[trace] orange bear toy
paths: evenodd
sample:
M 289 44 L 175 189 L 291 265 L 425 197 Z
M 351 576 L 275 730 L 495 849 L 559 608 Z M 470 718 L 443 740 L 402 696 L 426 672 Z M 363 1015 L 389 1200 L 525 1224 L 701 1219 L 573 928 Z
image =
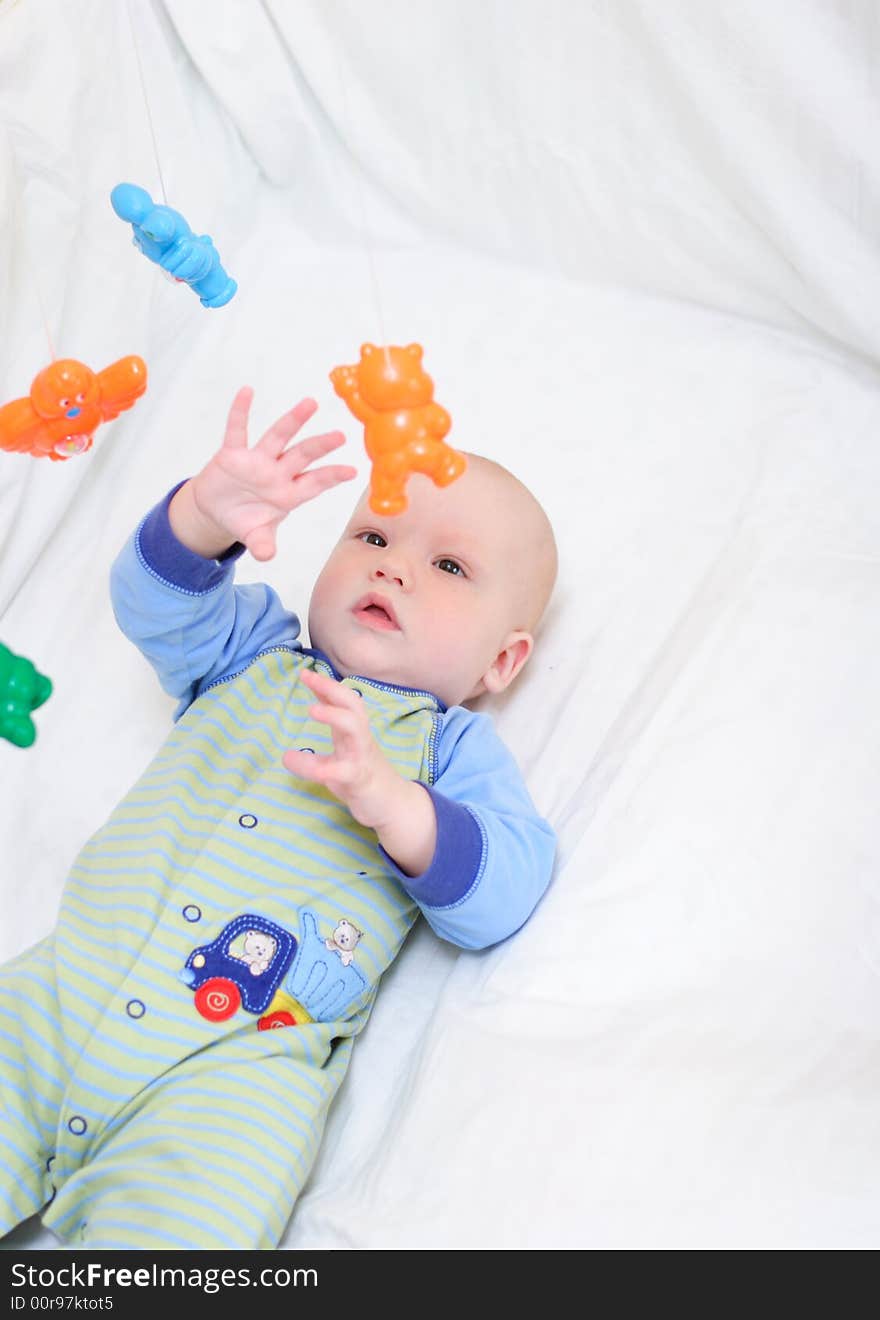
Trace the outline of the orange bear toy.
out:
M 133 355 L 123 358 L 97 373 L 75 359 L 58 359 L 38 373 L 32 383 L 29 397 L 16 399 L 0 408 L 0 449 L 60 461 L 88 450 L 92 445 L 94 432 L 101 423 L 113 419 L 130 407 L 145 392 L 147 381 L 146 365 L 140 357 Z
M 422 348 L 419 344 L 381 349 L 369 343 L 362 346 L 359 364 L 335 368 L 329 375 L 335 390 L 365 429 L 364 444 L 372 465 L 369 503 L 374 512 L 387 515 L 401 514 L 407 507 L 405 488 L 409 476 L 416 471 L 430 477 L 438 487 L 449 485 L 465 471 L 466 458 L 443 441 L 451 426 L 450 415 L 433 400 L 433 381 L 422 368 Z

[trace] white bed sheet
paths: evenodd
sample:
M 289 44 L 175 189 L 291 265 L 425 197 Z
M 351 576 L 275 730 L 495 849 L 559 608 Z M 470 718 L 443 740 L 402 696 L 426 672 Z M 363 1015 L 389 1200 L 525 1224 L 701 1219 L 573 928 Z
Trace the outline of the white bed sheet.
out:
M 880 949 L 877 866 L 880 418 L 876 249 L 867 241 L 879 183 L 868 145 L 877 96 L 866 69 L 877 31 L 868 6 L 802 6 L 795 66 L 780 21 L 752 5 L 666 6 L 562 4 L 484 5 L 215 3 L 209 30 L 189 0 L 136 12 L 170 202 L 214 236 L 241 293 L 218 313 L 163 280 L 130 246 L 105 197 L 120 177 L 156 185 L 124 6 L 84 0 L 74 26 L 57 0 L 0 11 L 0 185 L 3 202 L 0 376 L 4 400 L 24 390 L 46 354 L 33 280 L 39 280 L 58 351 L 100 364 L 139 351 L 151 370 L 146 398 L 100 434 L 88 457 L 56 465 L 0 454 L 0 640 L 32 658 L 57 684 L 27 752 L 0 742 L 1 948 L 8 957 L 49 930 L 70 860 L 161 743 L 172 705 L 114 626 L 105 591 L 109 563 L 144 509 L 211 452 L 235 384 L 254 384 L 258 425 L 312 392 L 366 474 L 359 437 L 326 379 L 366 338 L 421 342 L 459 443 L 503 460 L 542 497 L 559 533 L 561 581 L 532 664 L 493 712 L 561 842 L 553 887 L 524 931 L 492 952 L 462 954 L 419 927 L 388 977 L 332 1112 L 316 1168 L 284 1239 L 284 1247 L 875 1247 L 880 1239 L 877 998 Z M 298 512 L 268 570 L 243 561 L 242 580 L 267 579 L 300 607 L 351 498 L 340 490 Z M 52 1246 L 51 1235 L 28 1224 L 4 1245 Z M 100 58 L 86 34 L 104 33 Z

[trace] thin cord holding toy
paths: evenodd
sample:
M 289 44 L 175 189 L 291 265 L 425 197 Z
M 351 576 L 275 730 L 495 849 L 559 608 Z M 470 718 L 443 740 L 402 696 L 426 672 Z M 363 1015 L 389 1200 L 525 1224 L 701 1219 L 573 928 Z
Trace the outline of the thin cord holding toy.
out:
M 167 197 L 159 155 L 155 130 L 139 47 L 132 15 L 131 0 L 126 0 L 126 9 L 140 82 L 153 148 L 155 160 L 163 201 L 167 206 Z

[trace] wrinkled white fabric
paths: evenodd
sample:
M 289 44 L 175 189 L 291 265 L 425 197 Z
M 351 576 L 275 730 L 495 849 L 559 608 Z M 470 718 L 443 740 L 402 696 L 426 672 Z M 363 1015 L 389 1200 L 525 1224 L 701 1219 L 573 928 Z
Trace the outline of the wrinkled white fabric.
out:
M 169 203 L 214 239 L 240 291 L 226 308 L 208 312 L 136 253 L 107 196 L 121 178 L 160 190 L 125 4 L 35 0 L 0 6 L 0 384 L 4 401 L 24 392 L 48 356 L 38 286 L 56 351 L 101 366 L 130 351 L 148 360 L 149 391 L 131 412 L 100 430 L 91 454 L 59 465 L 0 453 L 0 640 L 34 660 L 56 682 L 28 751 L 0 741 L 0 954 L 8 957 L 49 930 L 71 858 L 161 743 L 172 705 L 115 629 L 106 594 L 109 563 L 141 513 L 213 452 L 236 385 L 254 384 L 256 433 L 305 393 L 320 400 L 319 427 L 341 426 L 364 476 L 361 436 L 326 380 L 366 340 L 420 343 L 458 444 L 502 460 L 537 491 L 558 529 L 561 580 L 533 660 L 511 692 L 490 708 L 560 839 L 556 880 L 535 917 L 516 938 L 485 954 L 462 954 L 420 929 L 389 976 L 333 1111 L 315 1171 L 283 1241 L 286 1247 L 872 1247 L 877 1245 L 880 922 L 878 863 L 880 580 L 880 313 L 878 309 L 877 14 L 868 0 L 614 2 L 414 0 L 174 0 L 132 7 Z M 352 500 L 341 489 L 302 509 L 270 566 L 242 561 L 240 580 L 267 578 L 299 610 Z M 50 1235 L 29 1225 L 6 1244 L 51 1245 Z

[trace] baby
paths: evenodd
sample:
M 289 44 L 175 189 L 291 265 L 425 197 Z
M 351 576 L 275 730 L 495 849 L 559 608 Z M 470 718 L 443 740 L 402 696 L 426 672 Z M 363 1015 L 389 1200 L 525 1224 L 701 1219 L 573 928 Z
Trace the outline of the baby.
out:
M 295 507 L 356 474 L 352 467 L 312 465 L 344 442 L 338 431 L 289 444 L 317 407 L 305 399 L 250 448 L 246 437 L 251 391 L 239 391 L 222 446 L 205 467 L 149 512 L 113 567 L 112 594 L 117 620 L 180 702 L 175 728 L 145 773 L 78 856 L 66 885 L 56 932 L 0 970 L 0 1094 L 3 1100 L 1 1234 L 36 1212 L 66 1242 L 91 1248 L 268 1248 L 278 1243 L 315 1155 L 327 1112 L 378 987 L 420 911 L 439 935 L 466 949 L 482 948 L 508 937 L 526 921 L 549 882 L 556 842 L 487 717 L 460 704 L 481 694 L 503 692 L 525 665 L 557 570 L 555 544 L 547 518 L 531 494 L 499 464 L 470 455 L 465 475 L 443 490 L 419 475 L 408 483 L 409 508 L 392 518 L 375 515 L 362 497 L 314 585 L 309 612 L 310 648 L 300 640 L 300 624 L 267 586 L 233 586 L 234 559 L 246 549 L 260 561 L 274 556 L 276 528 Z

